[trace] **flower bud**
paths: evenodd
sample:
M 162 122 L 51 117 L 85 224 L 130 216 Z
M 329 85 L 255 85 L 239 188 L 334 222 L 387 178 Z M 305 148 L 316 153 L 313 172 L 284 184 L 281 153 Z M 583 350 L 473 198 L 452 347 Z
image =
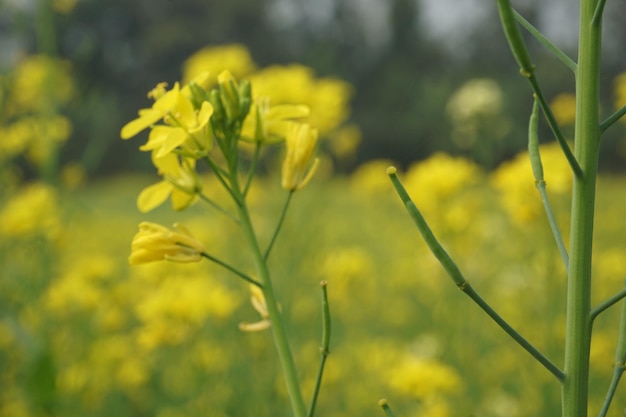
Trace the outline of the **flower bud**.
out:
M 163 226 L 149 222 L 142 222 L 139 226 L 139 231 L 134 237 L 131 246 L 131 254 L 128 261 L 132 265 L 142 264 L 162 260 L 184 263 L 197 262 L 202 259 L 202 255 L 205 251 L 204 245 L 194 237 L 189 230 L 178 224 L 174 224 L 174 228 L 178 231 L 173 231 Z
M 312 128 L 308 124 L 289 122 L 285 139 L 286 147 L 286 155 L 282 167 L 282 187 L 290 191 L 296 191 L 304 187 L 310 180 L 314 174 L 319 163 L 319 158 L 312 159 L 317 141 L 318 135 L 317 130 Z

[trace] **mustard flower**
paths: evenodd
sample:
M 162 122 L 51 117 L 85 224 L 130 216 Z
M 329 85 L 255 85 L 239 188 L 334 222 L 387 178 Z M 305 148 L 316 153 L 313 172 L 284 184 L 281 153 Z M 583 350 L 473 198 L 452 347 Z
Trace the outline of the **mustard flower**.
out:
M 131 246 L 131 254 L 128 261 L 132 265 L 147 263 L 162 260 L 184 263 L 197 262 L 202 259 L 202 255 L 205 251 L 204 245 L 200 242 L 191 234 L 189 230 L 178 224 L 174 224 L 175 232 L 161 225 L 149 222 L 142 222 L 139 226 L 139 231 L 134 237 Z
M 142 190 L 138 197 L 137 204 L 140 211 L 147 212 L 157 207 L 161 204 L 170 196 L 174 210 L 179 211 L 184 209 L 195 203 L 202 188 L 195 170 L 195 159 L 191 158 L 180 157 L 173 153 L 167 154 L 162 157 L 158 157 L 153 153 L 152 158 L 154 165 L 159 169 L 159 174 L 163 176 L 163 180 L 155 184 L 149 186 Z
M 176 83 L 172 89 L 161 95 L 155 93 L 154 97 L 158 97 L 150 109 L 140 109 L 138 113 L 139 117 L 127 123 L 121 130 L 121 139 L 128 139 L 133 137 L 145 129 L 151 126 L 155 123 L 161 120 L 176 106 L 178 101 L 181 96 L 179 83 Z M 150 92 L 158 91 L 162 94 L 162 83 Z
M 250 332 L 262 331 L 270 327 L 271 323 L 269 317 L 266 301 L 261 289 L 255 285 L 250 285 L 251 296 L 250 300 L 253 307 L 259 314 L 261 316 L 261 320 L 253 323 L 243 322 L 239 324 L 239 329 L 243 331 Z
M 286 155 L 282 167 L 282 187 L 290 191 L 296 191 L 304 187 L 310 180 L 314 174 L 318 166 L 319 162 L 319 158 L 312 159 L 318 136 L 317 130 L 312 128 L 307 124 L 296 123 L 292 122 L 288 126 L 287 132 L 285 140 L 286 144 Z
M 165 92 L 164 85 L 160 84 L 148 94 L 156 99 L 152 109 L 144 109 L 139 111 L 140 117 L 126 124 L 122 129 L 121 135 L 124 140 L 133 136 L 162 119 L 166 124 L 153 126 L 147 143 L 139 148 L 144 151 L 157 151 L 156 156 L 160 158 L 177 148 L 182 147 L 193 155 L 206 154 L 211 148 L 212 143 L 209 130 L 209 121 L 213 113 L 213 106 L 207 101 L 202 102 L 200 109 L 196 111 L 191 100 L 191 92 L 188 85 L 181 90 L 177 82 L 172 90 Z
M 308 117 L 310 113 L 308 106 L 286 104 L 270 106 L 268 97 L 262 97 L 255 100 L 243 124 L 241 134 L 242 138 L 249 141 L 267 143 L 279 142 L 286 137 L 289 124 L 295 121 Z

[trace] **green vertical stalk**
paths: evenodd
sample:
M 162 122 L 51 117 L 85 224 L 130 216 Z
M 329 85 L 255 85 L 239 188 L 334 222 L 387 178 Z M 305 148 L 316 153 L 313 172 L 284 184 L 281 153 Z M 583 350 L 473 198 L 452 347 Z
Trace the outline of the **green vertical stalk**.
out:
M 245 238 L 249 245 L 260 281 L 262 285 L 262 289 L 271 323 L 271 327 L 275 344 L 285 379 L 293 411 L 295 417 L 306 417 L 307 413 L 299 384 L 298 374 L 292 354 L 284 325 L 273 288 L 265 256 L 259 245 L 243 195 L 237 182 L 236 173 L 230 177 L 233 191 L 237 196 L 238 213 Z
M 593 20 L 597 0 L 581 0 L 578 70 L 576 81 L 576 91 L 577 95 L 575 132 L 575 156 L 584 174 L 574 177 L 572 200 L 569 271 L 568 275 L 565 368 L 566 377 L 562 385 L 563 417 L 583 417 L 587 416 L 590 338 L 591 340 L 591 268 L 595 193 L 600 133 L 599 122 L 599 93 L 601 26 L 598 20 Z

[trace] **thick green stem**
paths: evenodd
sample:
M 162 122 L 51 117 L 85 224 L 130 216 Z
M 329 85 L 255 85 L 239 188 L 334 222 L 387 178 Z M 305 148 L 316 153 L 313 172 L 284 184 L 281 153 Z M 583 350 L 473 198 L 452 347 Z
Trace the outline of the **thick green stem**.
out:
M 574 177 L 572 200 L 570 250 L 567 297 L 567 313 L 565 359 L 565 369 L 566 377 L 562 385 L 563 417 L 583 417 L 587 416 L 590 341 L 591 337 L 591 266 L 596 179 L 600 133 L 599 122 L 599 88 L 601 25 L 594 23 L 593 18 L 598 0 L 581 0 L 578 70 L 576 82 L 577 102 L 576 111 L 575 155 L 584 175 Z
M 287 334 L 281 314 L 278 307 L 278 303 L 274 292 L 267 263 L 258 242 L 245 201 L 245 198 L 241 192 L 237 183 L 235 174 L 232 179 L 234 191 L 238 196 L 238 211 L 242 229 L 252 253 L 257 273 L 261 282 L 269 316 L 274 340 L 283 371 L 293 411 L 295 417 L 306 417 L 307 415 L 299 384 L 298 374 L 288 341 Z

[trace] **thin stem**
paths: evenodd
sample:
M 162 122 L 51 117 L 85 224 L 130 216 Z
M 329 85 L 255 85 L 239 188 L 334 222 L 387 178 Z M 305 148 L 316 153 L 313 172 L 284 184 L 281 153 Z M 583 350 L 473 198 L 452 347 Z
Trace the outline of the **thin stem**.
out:
M 275 344 L 285 379 L 293 411 L 295 417 L 303 417 L 307 415 L 299 384 L 297 371 L 288 341 L 287 334 L 274 291 L 268 267 L 258 242 L 244 198 L 238 184 L 236 166 L 231 173 L 230 178 L 236 198 L 241 227 L 252 253 L 257 273 L 261 279 L 263 294 L 265 298 L 269 317 L 272 324 L 271 327 Z
M 261 142 L 256 142 L 255 148 L 250 167 L 249 168 L 248 175 L 245 184 L 243 194 L 247 195 L 251 185 L 259 158 L 261 147 Z
M 538 130 L 538 104 L 536 98 L 533 103 L 533 107 L 529 123 L 529 132 L 528 151 L 536 187 L 540 194 L 556 244 L 566 269 L 568 269 L 569 257 L 555 218 L 554 213 L 548 199 L 543 171 L 543 166 L 539 149 Z
M 601 417 L 605 417 L 607 413 L 615 393 L 620 380 L 625 369 L 626 355 L 626 303 L 623 303 L 620 321 L 620 325 L 615 357 L 615 366 L 613 375 L 603 406 L 599 415 Z
M 591 279 L 594 213 L 600 137 L 599 121 L 601 26 L 592 23 L 597 1 L 593 0 L 580 1 L 580 9 L 578 71 L 576 83 L 575 155 L 585 175 L 575 176 L 573 184 L 570 235 L 570 261 L 569 266 L 566 305 L 566 329 L 564 366 L 567 377 L 562 386 L 563 417 L 586 417 L 588 405 L 589 361 L 591 338 Z
M 550 127 L 554 135 L 562 149 L 576 177 L 582 176 L 583 172 L 567 143 L 545 98 L 540 88 L 534 73 L 535 68 L 531 60 L 525 43 L 521 35 L 517 24 L 515 20 L 515 16 L 509 0 L 498 0 L 497 2 L 501 23 L 511 50 L 520 67 L 520 71 L 521 75 L 528 79 L 535 95 L 548 121 Z
M 198 193 L 199 197 L 208 204 L 220 212 L 233 220 L 234 222 L 239 223 L 239 219 L 227 210 L 222 207 L 218 204 L 202 193 Z
M 543 45 L 550 51 L 565 65 L 575 74 L 577 70 L 577 66 L 575 62 L 555 45 L 551 42 L 537 29 L 521 15 L 517 11 L 513 10 L 513 14 L 516 21 L 518 22 L 532 35 Z
M 569 263 L 569 256 L 562 237 L 560 232 L 550 203 L 548 198 L 545 181 L 536 182 L 536 187 L 540 194 L 541 198 L 549 223 L 551 229 L 558 249 L 562 260 L 564 265 L 567 271 Z
M 327 282 L 323 280 L 320 284 L 322 291 L 322 337 L 320 349 L 321 356 L 317 374 L 311 402 L 308 414 L 308 417 L 313 417 L 314 415 L 318 396 L 320 389 L 326 360 L 329 354 L 329 349 L 331 326 L 331 319 L 328 301 L 327 288 Z
M 606 0 L 599 0 L 596 6 L 596 8 L 592 18 L 592 25 L 597 26 L 601 25 L 602 17 Z
M 536 98 L 545 116 L 549 126 L 552 131 L 554 136 L 559 144 L 572 170 L 576 177 L 582 177 L 583 172 L 576 158 L 572 152 L 566 140 L 559 127 L 555 117 L 541 89 L 535 76 L 531 75 L 528 79 L 530 83 Z
M 600 131 L 603 132 L 616 122 L 626 114 L 626 105 L 623 106 L 623 107 L 618 110 L 610 116 L 603 122 L 601 123 L 600 127 Z
M 218 259 L 207 253 L 203 252 L 200 255 L 213 262 L 223 267 L 232 272 L 241 278 L 254 285 L 262 289 L 262 284 L 230 265 L 225 262 Z
M 598 417 L 606 417 L 611 403 L 614 397 L 617 388 L 621 378 L 625 370 L 624 364 L 615 366 L 612 378 L 601 410 L 598 415 Z
M 289 205 L 293 195 L 294 191 L 289 191 L 287 198 L 280 215 L 278 222 L 271 239 L 266 250 L 264 254 L 264 259 L 267 260 L 278 235 L 284 222 Z
M 241 197 L 235 193 L 232 188 L 230 184 L 228 184 L 224 176 L 228 174 L 211 159 L 207 156 L 205 160 L 211 169 L 218 180 L 236 202 L 239 204 L 238 199 Z
M 465 278 L 456 264 L 434 235 L 418 208 L 415 205 L 399 180 L 395 172 L 395 168 L 390 167 L 387 172 L 396 190 L 419 231 L 432 252 L 457 286 L 460 289 L 467 295 L 514 340 L 559 380 L 562 381 L 565 377 L 564 373 L 544 355 L 521 335 L 511 326 L 485 301 L 476 292 Z
M 597 306 L 591 310 L 590 317 L 592 322 L 602 313 L 606 310 L 614 305 L 621 300 L 626 297 L 626 287 L 613 296 L 606 300 L 601 303 Z

